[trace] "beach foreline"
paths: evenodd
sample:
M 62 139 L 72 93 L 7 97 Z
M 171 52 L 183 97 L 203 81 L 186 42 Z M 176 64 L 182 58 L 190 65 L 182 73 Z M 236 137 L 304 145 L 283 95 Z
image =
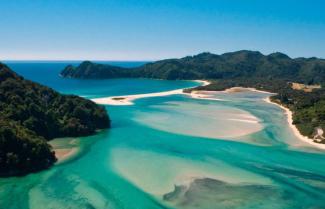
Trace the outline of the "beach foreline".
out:
M 325 150 L 325 144 L 322 144 L 314 142 L 313 139 L 310 138 L 302 135 L 295 125 L 293 123 L 292 114 L 293 114 L 291 110 L 290 109 L 283 106 L 277 103 L 271 101 L 270 98 L 271 97 L 268 97 L 263 100 L 266 102 L 275 105 L 279 107 L 285 111 L 285 115 L 287 116 L 287 121 L 289 125 L 289 126 L 292 130 L 297 138 L 304 142 L 314 146 L 315 147 Z
M 133 101 L 137 99 L 145 98 L 150 97 L 157 97 L 174 95 L 179 94 L 184 94 L 192 96 L 194 98 L 200 99 L 204 99 L 203 95 L 196 94 L 198 95 L 185 93 L 183 88 L 179 89 L 161 92 L 154 93 L 140 94 L 131 95 L 119 96 L 115 96 L 100 98 L 92 99 L 92 101 L 98 104 L 107 105 L 134 105 Z M 205 86 L 210 84 L 210 82 L 205 80 L 195 80 L 194 81 L 203 84 L 199 86 Z
M 310 138 L 302 135 L 298 129 L 293 123 L 292 115 L 293 115 L 292 111 L 288 108 L 283 106 L 283 105 L 273 102 L 270 100 L 270 96 L 269 96 L 263 100 L 266 102 L 275 105 L 279 107 L 285 111 L 285 115 L 287 116 L 287 121 L 289 125 L 289 126 L 297 138 L 302 141 L 319 149 L 325 150 L 325 144 L 322 144 L 314 142 L 313 139 Z M 232 93 L 230 92 L 236 92 L 236 90 L 241 90 L 243 89 L 255 92 L 261 93 L 276 94 L 271 92 L 266 91 L 258 90 L 254 88 L 236 87 L 225 89 L 224 92 Z
M 55 155 L 58 161 L 57 160 L 56 164 L 60 164 L 66 162 L 70 160 L 78 154 L 79 150 L 79 148 L 75 147 L 71 148 L 56 148 L 54 149 L 55 153 Z
M 103 98 L 93 99 L 91 100 L 98 104 L 109 105 L 134 105 L 133 101 L 137 99 L 151 97 L 170 96 L 168 95 L 182 94 L 191 96 L 191 97 L 196 99 L 217 100 L 223 100 L 221 99 L 208 97 L 208 95 L 204 94 L 207 91 L 194 91 L 190 93 L 184 93 L 183 90 L 185 89 L 178 89 L 174 90 L 162 92 L 143 94 L 120 96 L 107 97 Z M 325 150 L 325 144 L 320 144 L 312 141 L 314 140 L 302 135 L 294 124 L 292 124 L 293 121 L 292 116 L 292 112 L 287 108 L 270 100 L 270 97 L 267 97 L 264 101 L 271 104 L 276 105 L 285 111 L 285 113 L 287 116 L 287 121 L 290 127 L 297 138 L 304 142 L 314 146 L 314 147 Z M 245 90 L 261 93 L 273 94 L 275 93 L 254 89 L 256 88 L 236 87 L 225 89 L 225 90 L 221 92 L 231 93 L 240 91 Z M 202 86 L 210 85 L 210 81 L 200 80 L 194 80 L 194 81 L 202 83 L 201 87 Z M 221 91 L 211 91 L 214 92 L 219 92 Z

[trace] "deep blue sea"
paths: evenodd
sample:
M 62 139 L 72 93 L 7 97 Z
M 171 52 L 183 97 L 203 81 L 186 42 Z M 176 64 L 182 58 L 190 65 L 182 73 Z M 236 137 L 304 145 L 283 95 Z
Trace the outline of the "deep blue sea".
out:
M 68 64 L 77 65 L 81 63 L 77 61 L 66 62 L 62 61 L 52 62 L 48 61 L 36 62 L 31 61 L 27 62 L 7 61 L 6 64 L 19 74 L 23 76 L 27 79 L 29 79 L 50 87 L 62 93 L 69 94 L 76 94 L 84 97 L 93 98 L 111 95 L 117 95 L 134 94 L 146 92 L 157 92 L 187 87 L 188 86 L 193 86 L 193 82 L 185 82 L 161 81 L 145 79 L 117 79 L 95 80 L 89 80 L 67 79 L 62 78 L 58 75 Z M 142 65 L 147 62 L 119 62 L 115 61 L 105 62 L 101 61 L 102 64 L 109 64 L 124 67 L 134 67 Z
M 132 106 L 105 106 L 112 120 L 112 128 L 89 137 L 56 139 L 51 142 L 54 148 L 63 152 L 74 150 L 73 157 L 52 167 L 48 170 L 22 177 L 0 178 L 0 209 L 42 209 L 46 208 L 61 209 L 71 208 L 120 209 L 153 209 L 157 208 L 212 209 L 236 208 L 241 209 L 325 209 L 325 153 L 297 139 L 288 125 L 286 116 L 281 108 L 263 101 L 269 94 L 246 91 L 234 93 L 217 92 L 207 95 L 216 100 L 196 99 L 184 94 L 159 97 L 137 99 Z M 110 96 L 158 92 L 191 87 L 199 84 L 193 81 L 171 81 L 139 79 L 78 80 L 61 78 L 58 73 L 68 64 L 78 65 L 78 62 L 22 62 L 5 62 L 15 71 L 26 78 L 51 87 L 64 94 L 75 94 L 88 98 L 98 98 Z M 139 66 L 142 62 L 106 62 L 122 66 Z

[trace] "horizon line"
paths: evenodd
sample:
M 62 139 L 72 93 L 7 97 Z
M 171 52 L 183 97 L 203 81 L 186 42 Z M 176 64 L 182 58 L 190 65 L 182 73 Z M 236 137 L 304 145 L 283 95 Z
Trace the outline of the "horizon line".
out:
M 97 59 L 0 59 L 0 62 L 19 62 L 23 61 L 30 62 L 36 61 L 49 62 L 63 62 L 67 61 L 78 62 L 88 61 L 101 62 L 149 62 L 158 61 L 156 60 L 121 60 Z
M 307 59 L 312 58 L 325 59 L 325 56 L 314 56 L 316 55 L 308 56 L 294 56 L 290 55 L 290 53 L 278 51 L 277 50 L 270 52 L 266 53 L 259 50 L 253 49 L 242 49 L 238 50 L 232 50 L 225 52 L 218 52 L 204 51 L 198 52 L 191 54 L 175 56 L 167 57 L 137 59 L 104 59 L 98 58 L 100 59 L 94 58 L 95 59 L 75 58 L 69 59 L 59 58 L 50 59 L 52 58 L 37 59 L 31 58 L 32 59 L 26 58 L 19 59 L 15 58 L 11 59 L 12 58 L 6 58 L 4 59 L 0 58 L 0 62 L 3 61 L 54 61 L 52 62 L 58 61 L 56 62 L 65 61 L 75 61 L 75 62 L 79 61 L 110 62 L 151 62 L 169 59 L 180 59 L 189 56 L 195 56 L 199 54 L 206 53 L 210 53 L 216 55 L 221 55 L 229 53 L 233 53 L 237 52 L 244 51 L 258 52 L 265 56 L 267 56 L 274 53 L 280 53 L 284 54 L 288 56 L 292 59 L 305 58 Z

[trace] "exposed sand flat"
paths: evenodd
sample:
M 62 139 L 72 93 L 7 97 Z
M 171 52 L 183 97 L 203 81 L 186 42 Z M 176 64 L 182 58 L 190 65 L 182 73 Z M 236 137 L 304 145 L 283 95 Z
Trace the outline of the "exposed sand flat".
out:
M 58 160 L 57 163 L 61 163 L 69 160 L 76 156 L 79 153 L 81 149 L 78 140 L 75 138 L 57 138 L 50 141 L 49 142 L 55 152 L 55 155 Z
M 238 138 L 239 137 L 257 132 L 263 129 L 263 125 L 260 120 L 255 117 L 248 112 L 240 109 L 219 105 L 208 105 L 200 103 L 178 102 L 171 102 L 167 104 L 151 106 L 151 112 L 138 112 L 136 121 L 148 126 L 171 133 L 209 138 L 214 139 L 233 140 L 237 141 L 239 140 L 244 141 Z
M 119 96 L 108 97 L 102 98 L 93 99 L 91 100 L 98 104 L 109 105 L 131 105 L 135 104 L 132 102 L 137 99 L 145 98 L 150 97 L 159 97 L 172 95 L 181 94 L 186 94 L 186 93 L 183 92 L 184 89 L 178 89 L 174 90 L 168 91 L 154 93 L 140 94 L 131 95 Z M 198 80 L 194 80 L 197 82 L 201 83 L 202 85 L 203 86 L 208 85 L 211 83 L 207 81 Z M 192 96 L 194 98 L 201 98 L 202 95 L 198 94 L 187 94 L 188 95 Z
M 287 115 L 287 120 L 291 129 L 292 129 L 294 133 L 297 137 L 299 139 L 304 142 L 314 146 L 320 149 L 325 149 L 325 144 L 322 144 L 314 142 L 314 139 L 312 139 L 302 135 L 299 131 L 295 125 L 293 125 L 292 112 L 287 108 L 283 106 L 273 102 L 272 103 L 269 97 L 264 100 L 268 103 L 274 104 L 278 106 L 284 110 L 286 115 Z
M 268 94 L 272 92 L 270 92 L 264 91 L 255 89 L 255 88 L 238 87 L 237 87 L 234 87 L 224 90 L 224 92 L 231 93 L 241 92 L 250 91 L 262 93 L 268 93 Z
M 197 91 L 193 91 L 190 93 L 183 93 L 190 96 L 195 99 L 200 99 L 211 100 L 220 101 L 224 101 L 226 100 L 211 97 L 212 94 L 211 91 L 201 91 L 195 90 Z
M 261 121 L 257 120 L 253 120 L 243 119 L 230 118 L 226 120 L 228 120 L 237 121 L 247 123 L 258 123 Z
M 59 149 L 54 149 L 56 158 L 58 159 L 58 163 L 60 163 L 65 161 L 69 159 L 73 156 L 78 152 L 78 149 L 76 148 L 57 148 Z
M 177 94 L 181 94 L 183 93 L 183 89 L 176 89 L 178 90 L 173 90 L 169 91 L 154 93 L 142 94 L 130 95 L 114 97 L 110 97 L 94 99 L 91 100 L 98 104 L 117 105 L 132 105 L 134 104 L 132 101 L 143 98 L 152 97 L 159 97 L 173 95 Z
M 278 106 L 284 110 L 285 110 L 285 114 L 287 115 L 287 119 L 289 124 L 289 126 L 293 131 L 297 138 L 304 142 L 314 146 L 320 149 L 325 149 L 325 144 L 322 144 L 314 142 L 314 139 L 312 139 L 302 135 L 299 131 L 295 125 L 293 125 L 292 112 L 287 108 L 283 106 L 276 103 L 271 102 L 269 97 L 265 99 L 266 102 L 277 105 Z M 223 92 L 229 93 L 233 93 L 247 91 L 251 91 L 261 93 L 273 94 L 275 93 L 264 91 L 258 90 L 254 88 L 236 87 L 231 88 L 227 89 Z M 256 123 L 254 118 L 250 118 L 248 119 L 250 120 L 234 119 L 227 119 L 230 120 L 243 121 L 247 122 Z M 253 119 L 254 120 L 251 120 L 249 119 Z M 205 99 L 210 99 L 208 98 L 207 98 Z

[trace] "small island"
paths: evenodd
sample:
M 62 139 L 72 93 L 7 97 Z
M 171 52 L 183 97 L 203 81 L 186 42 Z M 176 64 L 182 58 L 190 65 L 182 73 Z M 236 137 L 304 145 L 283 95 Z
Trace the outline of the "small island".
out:
M 104 108 L 90 101 L 77 96 L 69 95 L 62 95 L 52 89 L 25 79 L 14 72 L 5 65 L 0 62 L 0 162 L 0 176 L 14 176 L 27 174 L 48 168 L 56 162 L 55 153 L 47 142 L 52 139 L 62 137 L 72 137 L 87 136 L 95 133 L 96 130 L 110 128 L 110 120 Z

